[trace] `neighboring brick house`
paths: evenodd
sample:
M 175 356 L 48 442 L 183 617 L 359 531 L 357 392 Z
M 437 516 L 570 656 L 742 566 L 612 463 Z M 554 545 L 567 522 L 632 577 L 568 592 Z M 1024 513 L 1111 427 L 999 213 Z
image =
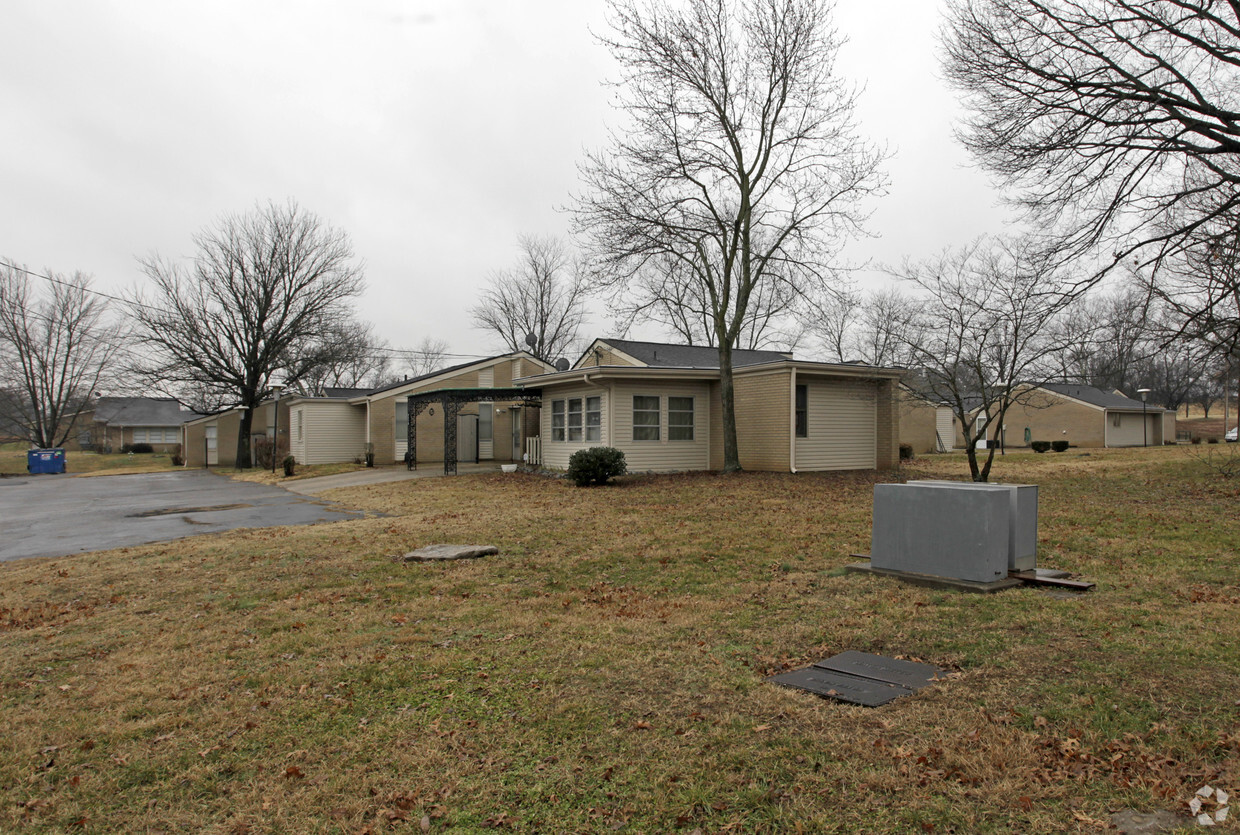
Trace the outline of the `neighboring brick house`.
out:
M 101 452 L 122 452 L 134 444 L 150 444 L 155 452 L 171 452 L 182 442 L 182 425 L 197 415 L 172 398 L 127 397 L 99 397 L 92 411 L 83 413 L 79 418 L 77 433 L 70 443 L 76 448 Z
M 1031 441 L 1067 440 L 1072 446 L 1090 448 L 1129 447 L 1146 445 L 1156 446 L 1175 441 L 1175 412 L 1128 397 L 1117 391 L 1109 392 L 1087 385 L 1052 383 L 1028 386 L 1019 403 L 1009 408 L 1005 418 L 1005 446 L 1010 447 L 1028 447 Z
M 518 384 L 542 391 L 541 428 L 542 466 L 564 469 L 573 451 L 594 446 L 612 446 L 624 451 L 630 471 L 717 470 L 723 468 L 723 436 L 718 355 L 716 348 L 598 338 L 570 369 L 519 379 Z M 890 469 L 898 464 L 898 416 L 895 391 L 903 369 L 800 361 L 781 351 L 733 351 L 733 372 L 739 460 L 743 469 L 791 472 L 819 470 Z

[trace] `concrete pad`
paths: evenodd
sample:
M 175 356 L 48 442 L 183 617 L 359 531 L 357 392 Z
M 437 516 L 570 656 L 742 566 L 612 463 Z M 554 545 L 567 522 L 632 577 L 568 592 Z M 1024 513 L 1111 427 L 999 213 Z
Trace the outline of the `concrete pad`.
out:
M 894 578 L 910 584 L 933 588 L 987 594 L 1023 586 L 1021 581 L 1009 578 L 988 582 L 976 582 L 947 577 L 921 574 L 911 572 L 879 568 L 875 568 L 869 560 L 845 565 L 845 571 L 852 573 L 865 573 Z

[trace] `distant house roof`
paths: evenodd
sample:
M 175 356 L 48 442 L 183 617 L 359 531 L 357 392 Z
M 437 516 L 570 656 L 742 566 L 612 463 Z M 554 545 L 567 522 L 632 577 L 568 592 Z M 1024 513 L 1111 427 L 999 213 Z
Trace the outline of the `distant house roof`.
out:
M 1044 383 L 1041 388 L 1097 406 L 1105 409 L 1127 411 L 1142 411 L 1144 402 L 1116 393 L 1103 391 L 1095 387 L 1074 384 Z M 1145 404 L 1145 409 L 1149 411 L 1162 411 L 1161 407 L 1151 404 Z
M 365 388 L 325 387 L 323 390 L 323 397 L 330 398 L 351 398 L 360 396 L 368 393 L 373 389 Z
M 650 367 L 719 369 L 718 348 L 708 346 L 694 346 L 604 338 L 595 341 L 608 345 Z M 740 367 L 793 359 L 790 353 L 765 350 L 746 350 L 734 349 L 732 353 L 733 367 Z M 583 358 L 593 349 L 592 345 Z
M 146 427 L 151 426 L 177 426 L 199 415 L 183 407 L 173 398 L 121 397 L 100 397 L 96 404 L 94 420 L 110 425 Z

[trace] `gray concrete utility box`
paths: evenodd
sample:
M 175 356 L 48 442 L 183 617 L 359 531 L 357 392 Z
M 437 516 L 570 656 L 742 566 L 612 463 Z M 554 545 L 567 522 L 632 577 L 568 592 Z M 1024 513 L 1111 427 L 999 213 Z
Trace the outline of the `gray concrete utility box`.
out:
M 988 489 L 1004 491 L 1009 494 L 1011 503 L 1008 569 L 1012 571 L 1031 571 L 1036 569 L 1036 560 L 1038 513 L 1038 486 L 1029 484 L 982 483 L 929 480 L 912 480 L 908 484 Z
M 1010 491 L 991 489 L 987 486 L 961 482 L 951 485 L 920 483 L 876 485 L 874 491 L 871 568 L 986 583 L 1006 579 L 1008 572 L 1013 502 Z

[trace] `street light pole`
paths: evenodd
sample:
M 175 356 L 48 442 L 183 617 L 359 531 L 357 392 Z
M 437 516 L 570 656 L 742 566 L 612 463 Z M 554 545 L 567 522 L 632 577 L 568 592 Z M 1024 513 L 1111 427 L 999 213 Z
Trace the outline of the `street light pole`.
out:
M 1142 388 L 1137 390 L 1141 396 L 1143 407 L 1143 447 L 1148 447 L 1148 428 L 1147 411 L 1146 398 L 1151 389 L 1147 388 Z

